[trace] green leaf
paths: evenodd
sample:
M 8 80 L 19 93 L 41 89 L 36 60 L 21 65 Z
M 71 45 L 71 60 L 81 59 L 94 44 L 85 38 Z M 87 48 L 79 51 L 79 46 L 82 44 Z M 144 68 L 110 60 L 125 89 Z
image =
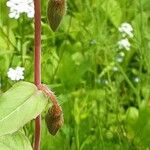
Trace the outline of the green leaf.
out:
M 120 25 L 122 16 L 122 11 L 119 4 L 116 0 L 106 0 L 108 1 L 104 1 L 101 7 L 102 7 L 103 10 L 109 18 L 111 22 L 112 22 L 114 26 L 118 27 Z
M 71 54 L 67 52 L 66 51 L 63 55 L 61 62 L 61 66 L 60 64 L 58 71 L 58 74 L 57 74 L 60 79 L 62 83 L 62 85 L 63 85 L 67 88 L 73 89 L 74 87 L 78 85 L 82 82 L 82 78 L 87 71 L 90 70 L 91 65 L 88 57 L 87 56 L 83 56 L 82 53 L 77 52 L 73 54 Z
M 126 129 L 128 130 L 128 135 L 129 133 L 131 139 L 131 137 L 133 138 L 136 145 L 140 143 L 142 147 L 141 149 L 143 149 L 150 148 L 150 137 L 149 139 L 150 131 L 150 127 L 149 129 L 150 123 L 150 117 L 149 119 L 150 113 L 150 109 L 148 105 L 148 102 L 147 102 L 143 100 L 143 101 L 140 106 L 138 118 L 137 117 L 137 110 L 135 110 L 135 107 L 132 111 L 133 114 L 131 114 L 133 119 L 132 120 L 132 124 L 130 123 L 126 124 L 131 128 Z M 135 123 L 135 119 L 136 117 L 136 121 Z M 133 109 L 132 106 L 131 108 Z M 132 137 L 131 135 L 132 133 Z
M 0 48 L 3 49 L 13 51 L 16 46 L 14 45 L 16 45 L 16 41 L 15 36 L 12 30 L 9 28 L 9 31 L 7 27 L 0 25 Z
M 126 114 L 126 121 L 129 123 L 127 124 L 133 125 L 131 124 L 135 124 L 138 119 L 139 115 L 139 112 L 137 108 L 133 107 L 129 107 Z
M 0 48 L 1 53 L 0 51 L 0 75 L 6 75 L 6 71 L 7 71 L 9 67 L 9 61 L 10 63 L 9 58 L 9 57 L 6 52 L 2 55 L 1 54 L 2 50 Z
M 9 135 L 1 136 L 0 139 L 0 150 L 32 150 L 31 144 L 30 143 L 26 136 L 21 132 L 20 131 L 15 133 L 11 135 Z
M 7 71 L 10 64 L 10 59 L 11 61 L 10 57 L 12 56 L 16 43 L 15 36 L 12 30 L 7 28 L 8 27 L 2 26 L 0 23 L 0 75 L 4 75 L 2 76 L 6 75 L 6 71 Z
M 28 122 L 40 114 L 45 107 L 47 103 L 48 99 L 42 92 L 43 91 L 38 90 L 34 84 L 22 81 L 17 83 L 11 88 L 0 96 L 0 136 L 3 135 L 7 134 L 12 133 L 18 130 L 22 127 Z

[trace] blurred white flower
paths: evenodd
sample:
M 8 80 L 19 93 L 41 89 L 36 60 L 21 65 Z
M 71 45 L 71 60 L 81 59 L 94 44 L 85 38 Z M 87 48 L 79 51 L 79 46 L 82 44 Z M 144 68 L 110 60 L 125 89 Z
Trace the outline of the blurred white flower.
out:
M 12 18 L 18 19 L 19 18 L 21 13 L 26 13 L 29 18 L 33 18 L 34 16 L 34 5 L 33 0 L 8 0 L 6 4 L 10 9 L 9 17 Z
M 9 78 L 13 81 L 17 81 L 25 79 L 24 78 L 24 68 L 22 67 L 16 67 L 16 69 L 10 68 L 9 69 L 7 73 L 8 78 Z
M 104 82 L 104 84 L 108 85 L 108 83 L 109 83 L 107 79 L 105 79 Z
M 94 39 L 90 41 L 91 46 L 92 45 L 96 45 L 97 43 L 98 42 Z
M 139 77 L 135 77 L 134 80 L 137 84 L 140 80 Z
M 123 62 L 125 54 L 125 53 L 121 51 L 121 52 L 118 53 L 116 57 L 116 61 L 119 63 Z
M 130 49 L 130 47 L 131 45 L 127 38 L 123 39 L 121 39 L 118 43 L 119 49 L 126 49 L 128 52 Z
M 128 36 L 131 38 L 133 37 L 133 32 L 132 34 L 133 29 L 131 25 L 130 24 L 125 22 L 126 23 L 122 23 L 120 27 L 118 29 L 122 34 L 123 37 Z
M 124 57 L 125 55 L 125 53 L 123 52 L 121 52 L 120 51 L 119 56 Z
M 119 70 L 117 66 L 115 66 L 111 69 L 115 72 L 117 72 Z
M 123 62 L 123 57 L 119 56 L 117 56 L 116 59 L 117 62 L 119 63 Z

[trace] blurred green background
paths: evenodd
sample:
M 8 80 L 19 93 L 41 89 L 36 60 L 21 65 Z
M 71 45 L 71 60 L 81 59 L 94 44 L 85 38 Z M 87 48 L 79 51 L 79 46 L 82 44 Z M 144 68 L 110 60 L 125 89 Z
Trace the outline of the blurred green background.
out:
M 63 108 L 65 122 L 58 134 L 54 137 L 49 134 L 45 125 L 44 116 L 47 110 L 42 115 L 42 133 L 41 150 L 149 150 L 150 148 L 150 72 L 150 0 L 67 0 L 68 7 L 66 16 L 64 17 L 59 29 L 55 34 L 48 25 L 46 15 L 47 0 L 42 0 L 42 82 L 54 90 Z M 20 66 L 25 67 L 25 81 L 34 82 L 33 78 L 34 74 L 33 70 L 34 40 L 34 24 L 33 19 L 28 19 L 25 13 L 18 20 L 8 18 L 9 9 L 6 5 L 6 0 L 1 0 L 0 3 L 0 86 L 0 92 L 3 92 L 10 88 L 13 83 L 7 76 L 7 72 L 10 67 Z M 124 22 L 132 23 L 134 37 L 130 39 L 131 47 L 130 51 L 124 51 L 125 55 L 122 62 L 118 62 L 116 58 L 118 57 L 119 51 L 117 43 L 121 39 L 121 35 L 117 28 Z M 25 126 L 26 134 L 33 143 L 34 121 Z M 114 70 L 116 66 L 118 70 Z

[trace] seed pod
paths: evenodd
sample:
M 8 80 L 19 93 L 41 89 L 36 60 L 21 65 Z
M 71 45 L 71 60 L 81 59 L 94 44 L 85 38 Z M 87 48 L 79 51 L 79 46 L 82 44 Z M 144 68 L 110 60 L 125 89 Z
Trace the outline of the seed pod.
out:
M 49 109 L 47 114 L 46 115 L 45 119 L 49 133 L 53 135 L 55 135 L 59 129 L 63 124 L 64 121 L 63 116 L 62 110 L 60 106 L 56 105 L 53 105 L 51 109 Z
M 66 0 L 49 0 L 48 5 L 47 12 L 48 22 L 50 26 L 53 31 L 56 31 L 62 19 L 66 12 Z

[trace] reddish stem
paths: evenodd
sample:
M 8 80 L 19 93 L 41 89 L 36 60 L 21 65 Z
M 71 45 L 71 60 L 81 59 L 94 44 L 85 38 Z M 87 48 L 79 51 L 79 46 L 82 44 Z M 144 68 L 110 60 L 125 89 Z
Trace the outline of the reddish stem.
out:
M 38 87 L 38 89 L 44 92 L 50 99 L 53 104 L 53 105 L 58 106 L 59 106 L 58 101 L 57 103 L 57 99 L 55 95 L 46 85 L 40 84 Z
M 34 22 L 35 28 L 35 43 L 34 64 L 34 82 L 37 87 L 41 84 L 41 1 L 39 0 L 34 0 L 34 4 L 35 14 L 34 18 L 35 18 Z M 34 150 L 40 150 L 40 144 L 41 128 L 41 117 L 40 115 L 36 118 L 35 123 L 35 137 Z
M 35 72 L 34 77 L 35 81 L 34 81 L 37 86 L 41 84 L 41 13 L 40 6 L 41 8 L 40 0 L 34 0 L 35 14 L 35 24 L 34 22 L 35 26 L 35 56 L 34 54 L 35 58 L 34 56 L 35 66 L 34 70 Z
M 34 150 L 40 150 L 40 144 L 41 130 L 41 115 L 39 115 L 36 117 L 35 124 L 35 137 Z

